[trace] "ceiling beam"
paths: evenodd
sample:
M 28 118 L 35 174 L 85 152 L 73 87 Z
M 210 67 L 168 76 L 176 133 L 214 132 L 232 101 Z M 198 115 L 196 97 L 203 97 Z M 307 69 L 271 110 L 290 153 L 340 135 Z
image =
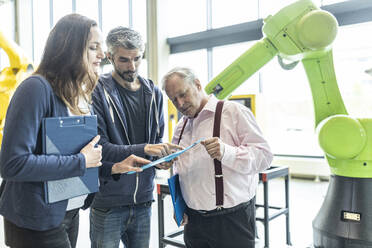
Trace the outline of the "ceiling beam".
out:
M 257 20 L 243 23 L 204 31 L 175 37 L 167 39 L 167 42 L 170 47 L 170 52 L 171 54 L 201 49 L 211 48 L 213 47 L 261 39 L 262 37 L 262 30 L 263 22 L 262 18 Z M 372 0 L 351 0 L 349 1 L 341 2 L 330 5 L 322 6 L 321 9 L 331 12 L 336 18 L 340 26 L 368 22 L 372 21 Z

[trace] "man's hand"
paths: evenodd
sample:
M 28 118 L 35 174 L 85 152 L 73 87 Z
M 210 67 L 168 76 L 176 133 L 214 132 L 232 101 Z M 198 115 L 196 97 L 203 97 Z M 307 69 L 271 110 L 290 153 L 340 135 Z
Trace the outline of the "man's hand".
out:
M 183 226 L 187 224 L 188 222 L 188 218 L 187 214 L 184 213 L 183 216 L 183 218 L 180 224 L 180 226 Z M 177 223 L 176 217 L 174 212 L 173 217 L 174 221 Z
M 222 160 L 224 153 L 224 144 L 218 137 L 214 137 L 212 138 L 203 140 L 201 143 L 206 149 L 208 153 L 211 157 L 212 159 L 216 159 L 220 161 Z
M 155 166 L 160 169 L 166 170 L 173 166 L 173 163 L 178 160 L 178 157 L 177 157 L 173 159 L 169 162 L 164 162 L 157 165 Z
M 140 157 L 138 157 L 132 154 L 132 155 L 128 157 L 122 161 L 114 164 L 112 168 L 112 174 L 119 174 L 124 173 L 130 171 L 141 172 L 142 170 L 143 169 L 139 168 L 141 166 L 148 163 L 152 162 L 148 160 Z
M 175 151 L 184 149 L 182 148 L 184 147 L 175 144 L 167 143 L 162 143 L 158 144 L 148 144 L 144 147 L 144 151 L 147 155 L 154 156 L 163 157 L 175 152 Z

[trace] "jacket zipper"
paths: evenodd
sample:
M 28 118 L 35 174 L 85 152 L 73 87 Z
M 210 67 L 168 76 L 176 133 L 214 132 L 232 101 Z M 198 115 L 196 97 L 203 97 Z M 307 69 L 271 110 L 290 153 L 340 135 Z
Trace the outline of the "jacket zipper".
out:
M 137 204 L 136 197 L 138 189 L 139 183 L 139 173 L 136 173 L 136 185 L 133 197 L 134 203 L 135 204 Z

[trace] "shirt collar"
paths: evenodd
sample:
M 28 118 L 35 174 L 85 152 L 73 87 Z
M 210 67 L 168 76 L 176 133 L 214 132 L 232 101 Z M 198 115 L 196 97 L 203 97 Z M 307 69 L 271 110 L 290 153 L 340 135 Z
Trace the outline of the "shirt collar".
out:
M 218 100 L 214 95 L 209 95 L 208 97 L 208 101 L 201 111 L 199 112 L 195 118 L 186 118 L 190 120 L 196 119 L 204 114 L 204 112 L 210 112 L 214 113 L 215 111 Z
M 206 111 L 213 112 L 214 114 L 218 100 L 214 95 L 209 95 L 208 101 L 204 107 L 201 111 L 202 112 Z

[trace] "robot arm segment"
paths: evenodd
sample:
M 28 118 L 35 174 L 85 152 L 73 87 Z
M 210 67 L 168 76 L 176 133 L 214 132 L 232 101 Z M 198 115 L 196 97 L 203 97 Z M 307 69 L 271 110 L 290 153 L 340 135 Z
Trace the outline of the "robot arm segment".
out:
M 351 117 L 344 115 L 334 115 L 322 121 L 317 128 L 319 136 L 319 143 L 324 152 L 331 158 L 344 159 L 351 159 L 357 156 L 364 149 L 367 142 L 367 135 L 365 130 L 361 123 L 357 120 Z
M 339 114 L 348 115 L 338 87 L 334 70 L 332 54 L 331 49 L 321 54 L 315 58 L 311 58 L 303 59 L 302 62 L 305 69 L 312 93 L 314 107 L 315 119 L 315 127 L 323 120 L 328 117 L 334 115 Z
M 23 69 L 27 70 L 30 65 L 30 63 L 26 56 L 24 54 L 20 47 L 15 43 L 12 41 L 7 39 L 1 31 L 0 32 L 0 46 L 6 53 L 8 55 L 10 66 L 13 70 L 14 74 L 16 74 L 18 70 Z
M 263 66 L 268 62 L 275 56 L 278 54 L 277 50 L 266 37 L 258 42 L 249 49 L 237 59 L 222 72 L 217 76 L 206 86 L 205 90 L 208 94 L 213 93 L 215 94 L 217 98 L 222 99 L 226 97 L 235 89 L 256 72 Z

